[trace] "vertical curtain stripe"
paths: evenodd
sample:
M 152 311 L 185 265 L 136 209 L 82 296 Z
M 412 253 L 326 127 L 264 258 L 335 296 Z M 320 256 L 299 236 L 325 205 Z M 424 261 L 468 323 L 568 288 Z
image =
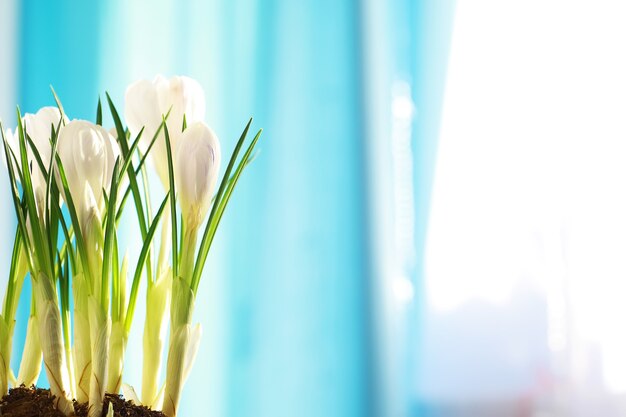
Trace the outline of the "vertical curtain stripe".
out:
M 224 44 L 221 102 L 227 110 L 223 120 L 228 127 L 226 139 L 236 138 L 245 115 L 254 115 L 257 125 L 265 128 L 260 155 L 242 183 L 222 231 L 231 259 L 227 266 L 229 309 L 227 313 L 231 335 L 229 339 L 227 416 L 269 415 L 276 416 L 368 416 L 368 364 L 366 297 L 369 277 L 365 265 L 364 196 L 360 94 L 358 4 L 354 2 L 264 2 L 234 1 L 222 16 L 238 24 L 223 25 L 220 38 Z M 249 21 L 251 6 L 256 12 L 256 20 Z
M 432 411 L 426 409 L 420 399 L 423 381 L 420 377 L 423 373 L 421 336 L 423 332 L 425 304 L 424 266 L 426 254 L 427 230 L 431 204 L 431 198 L 445 87 L 456 0 L 446 0 L 438 2 L 420 1 L 415 8 L 409 7 L 409 16 L 413 16 L 417 23 L 407 22 L 408 27 L 412 28 L 408 49 L 416 53 L 407 55 L 412 58 L 399 62 L 399 68 L 414 77 L 414 86 L 413 95 L 416 106 L 416 114 L 414 136 L 415 169 L 414 173 L 415 195 L 415 253 L 414 276 L 417 296 L 408 313 L 407 371 L 404 381 L 410 406 L 410 415 L 429 416 Z

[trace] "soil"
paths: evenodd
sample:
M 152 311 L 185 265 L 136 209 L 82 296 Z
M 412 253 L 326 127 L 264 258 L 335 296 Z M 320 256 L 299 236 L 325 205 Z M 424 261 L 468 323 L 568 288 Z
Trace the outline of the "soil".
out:
M 0 402 L 0 417 L 64 417 L 63 414 L 54 408 L 54 397 L 48 389 L 28 388 L 22 386 L 10 390 L 8 394 Z M 121 396 L 116 395 L 106 394 L 102 416 L 105 417 L 109 402 L 113 404 L 114 413 L 115 417 L 165 417 L 164 414 L 158 411 L 154 411 L 142 406 L 138 406 L 129 401 L 125 401 Z M 79 404 L 75 402 L 76 417 L 87 417 L 88 413 L 88 404 Z

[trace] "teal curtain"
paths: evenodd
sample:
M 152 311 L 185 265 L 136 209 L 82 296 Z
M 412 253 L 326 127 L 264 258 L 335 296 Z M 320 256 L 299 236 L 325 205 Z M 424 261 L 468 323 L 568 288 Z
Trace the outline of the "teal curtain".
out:
M 441 75 L 433 87 L 425 80 L 433 74 L 420 71 L 426 60 L 419 42 L 430 2 L 410 1 L 385 2 L 348 0 L 285 1 L 271 0 L 98 1 L 86 2 L 63 0 L 52 3 L 24 0 L 19 10 L 18 103 L 27 113 L 54 102 L 48 88 L 53 85 L 71 118 L 94 118 L 97 97 L 108 91 L 121 108 L 125 86 L 139 78 L 151 78 L 156 74 L 185 74 L 198 79 L 206 87 L 207 119 L 221 138 L 223 153 L 229 153 L 250 115 L 254 117 L 254 127 L 264 127 L 260 154 L 243 178 L 219 231 L 199 290 L 195 320 L 204 324 L 204 334 L 196 366 L 184 390 L 181 415 L 337 417 L 381 415 L 376 344 L 372 259 L 386 242 L 372 242 L 368 184 L 378 176 L 366 154 L 368 141 L 387 141 L 368 132 L 369 118 L 390 118 L 388 113 L 370 113 L 365 110 L 364 41 L 363 7 L 373 2 L 389 11 L 388 33 L 379 33 L 388 43 L 390 76 L 407 80 L 412 85 L 412 101 L 427 108 L 422 125 L 413 126 L 416 161 L 418 250 L 422 251 L 439 104 L 445 66 L 437 66 L 435 72 Z M 414 395 L 420 311 L 415 302 L 408 311 L 411 343 L 405 352 L 408 364 L 401 382 L 405 412 Z M 138 388 L 140 381 L 142 307 L 140 303 L 129 345 L 125 380 Z M 125 227 L 129 254 L 137 256 L 136 227 L 130 221 Z M 420 262 L 409 271 L 416 287 L 420 288 Z M 22 319 L 28 315 L 27 298 L 21 309 Z

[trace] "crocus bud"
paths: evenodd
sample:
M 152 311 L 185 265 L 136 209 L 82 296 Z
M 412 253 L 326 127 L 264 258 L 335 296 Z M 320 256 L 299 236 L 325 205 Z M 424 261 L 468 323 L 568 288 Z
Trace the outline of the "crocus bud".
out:
M 175 156 L 182 131 L 183 119 L 190 125 L 204 119 L 205 109 L 204 91 L 198 82 L 190 78 L 178 75 L 168 79 L 158 75 L 153 81 L 141 80 L 129 86 L 125 96 L 125 118 L 132 136 L 136 136 L 144 128 L 140 143 L 140 149 L 145 152 L 162 122 L 163 118 L 168 112 L 167 125 L 173 151 Z M 151 157 L 165 189 L 169 189 L 167 158 L 167 151 L 162 131 L 151 150 Z
M 102 210 L 104 203 L 104 189 L 109 191 L 116 159 L 119 154 L 118 145 L 107 131 L 102 127 L 86 121 L 74 120 L 61 129 L 59 136 L 57 148 L 67 179 L 69 189 L 80 218 L 81 226 L 84 226 L 87 218 L 94 209 Z
M 211 129 L 202 122 L 198 122 L 189 126 L 181 135 L 174 169 L 175 173 L 176 185 L 184 221 L 192 227 L 201 224 L 209 208 L 218 175 L 221 157 L 220 143 L 217 137 Z

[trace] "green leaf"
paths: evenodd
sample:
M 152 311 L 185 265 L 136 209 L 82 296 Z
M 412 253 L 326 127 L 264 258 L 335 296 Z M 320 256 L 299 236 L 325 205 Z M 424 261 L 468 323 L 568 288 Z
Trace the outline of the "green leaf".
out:
M 127 153 L 131 157 L 125 159 L 121 169 L 118 177 L 118 181 L 121 181 L 126 172 L 132 164 L 132 156 L 136 150 L 138 146 L 139 142 L 144 131 L 144 128 L 142 128 L 134 141 L 129 149 Z
M 7 164 L 7 169 L 9 176 L 10 182 L 9 186 L 11 191 L 11 195 L 14 207 L 18 220 L 18 227 L 20 228 L 21 234 L 25 244 L 28 263 L 31 271 L 35 269 L 35 265 L 33 257 L 31 256 L 32 252 L 32 246 L 28 232 L 25 214 L 22 209 L 20 199 L 17 188 L 17 182 L 15 176 L 15 169 L 19 172 L 20 169 L 14 168 L 13 162 L 15 156 L 9 146 L 4 133 L 4 128 L 0 122 L 0 132 L 2 136 L 5 153 L 5 157 Z
M 89 263 L 86 245 L 82 232 L 81 227 L 75 205 L 68 184 L 67 179 L 60 156 L 57 153 L 56 157 L 57 167 L 64 192 L 65 201 L 73 226 L 78 251 L 86 277 L 91 281 Z
M 230 175 L 237 160 L 237 157 L 242 147 L 252 122 L 252 117 L 246 126 L 239 139 L 231 156 L 229 163 L 222 179 L 206 225 L 197 257 L 192 278 L 191 287 L 194 292 L 196 291 L 203 268 L 210 248 L 217 224 L 219 220 L 215 224 L 216 219 L 222 215 L 218 213 L 223 197 L 227 189 L 237 182 L 237 172 L 233 181 L 230 181 Z M 255 145 L 261 132 L 260 130 L 248 149 L 245 156 L 239 164 L 237 171 L 242 170 Z
M 64 120 L 65 112 L 61 102 L 56 92 L 52 86 L 50 84 L 50 88 L 57 106 L 61 114 L 61 122 L 64 126 L 65 123 Z
M 125 329 L 127 333 L 129 333 L 135 308 L 136 300 L 143 268 L 146 262 L 154 235 L 167 203 L 169 199 L 169 191 L 160 206 L 154 219 L 149 229 L 141 250 L 136 266 L 130 293 L 128 309 L 125 319 Z
M 71 346 L 70 331 L 70 320 L 69 283 L 69 262 L 68 257 L 62 258 L 60 252 L 57 252 L 58 264 L 61 265 L 66 265 L 61 270 L 59 276 L 59 286 L 61 306 L 61 312 L 63 336 L 65 345 L 67 347 Z
M 193 278 L 191 282 L 191 288 L 194 293 L 197 291 L 204 266 L 214 237 L 231 195 L 246 165 L 264 129 L 260 129 L 248 147 L 236 170 L 232 181 L 226 181 L 227 177 L 225 174 L 220 188 L 226 183 L 226 189 L 223 196 L 213 204 L 213 208 L 206 226 L 196 261 L 196 265 L 193 272 Z
M 106 225 L 105 230 L 102 275 L 101 306 L 104 308 L 105 312 L 108 311 L 108 294 L 109 274 L 112 262 L 112 254 L 115 235 L 115 216 L 110 214 L 116 213 L 116 206 L 118 183 L 115 179 L 117 176 L 119 164 L 119 156 L 115 162 L 113 170 L 113 179 L 110 190 L 110 197 L 108 203 Z
M 96 115 L 96 124 L 100 126 L 102 126 L 102 107 L 101 100 L 102 99 L 98 98 L 97 108 Z
M 45 178 L 49 177 L 48 176 L 48 169 L 44 163 L 37 148 L 29 134 L 26 131 L 25 137 L 29 147 L 30 147 L 32 151 L 38 166 L 44 177 Z M 32 171 L 32 167 L 30 167 L 31 169 Z
M 142 189 L 144 201 L 146 202 L 146 210 L 148 217 L 152 217 L 152 211 L 150 195 L 150 190 L 147 172 L 146 166 L 144 164 L 141 168 Z
M 18 268 L 20 253 L 22 250 L 22 243 L 20 227 L 19 226 L 16 230 L 11 260 L 9 276 L 4 307 L 2 316 L 8 320 L 12 319 L 13 304 L 16 288 L 16 283 Z
M 173 276 L 177 278 L 179 270 L 179 265 L 180 261 L 178 257 L 178 234 L 177 225 L 176 202 L 175 182 L 171 144 L 168 130 L 165 119 L 163 119 L 162 126 L 163 126 L 166 146 L 168 163 L 169 178 L 170 196 L 170 209 L 171 217 L 172 239 L 172 244 Z
M 142 237 L 145 240 L 147 232 L 146 219 L 146 215 L 137 182 L 135 171 L 132 164 L 132 156 L 129 149 L 126 134 L 122 123 L 118 113 L 109 94 L 106 92 L 106 96 L 117 133 L 118 139 L 124 160 L 128 160 L 131 168 L 127 171 L 128 173 L 130 188 L 132 192 Z M 146 270 L 149 278 L 151 281 L 152 277 L 151 262 L 149 261 Z
M 135 170 L 135 176 L 138 176 L 144 168 L 147 158 L 160 133 L 162 128 L 162 124 L 160 124 L 149 145 L 145 153 L 141 157 L 139 162 Z M 131 191 L 130 183 L 125 191 L 118 210 L 117 217 L 117 221 L 119 222 L 125 205 L 128 197 Z M 165 116 L 166 120 L 170 116 L 171 108 Z
M 19 143 L 20 150 L 22 182 L 23 194 L 27 201 L 28 215 L 30 219 L 31 230 L 35 253 L 39 260 L 43 260 L 43 267 L 48 277 L 52 278 L 53 272 L 51 267 L 52 263 L 49 252 L 45 248 L 44 234 L 37 210 L 29 164 L 26 146 L 26 133 L 24 128 L 20 111 L 18 107 L 17 112 L 18 121 Z
M 112 321 L 114 322 L 118 321 L 120 314 L 120 288 L 119 265 L 118 243 L 117 239 L 117 235 L 115 232 L 113 235 L 113 250 L 111 266 L 112 278 L 111 314 Z M 112 216 L 107 216 L 108 218 Z
M 47 247 L 49 259 L 54 259 L 56 250 L 57 242 L 56 240 L 57 236 L 57 223 L 54 217 L 55 212 L 50 207 L 50 196 L 52 180 L 52 166 L 53 161 L 48 161 L 48 167 L 44 162 L 37 147 L 28 133 L 26 131 L 26 138 L 40 170 L 46 182 L 46 187 L 45 206 L 43 210 L 45 221 L 43 229 L 46 236 Z M 56 154 L 56 133 L 53 125 L 51 125 L 51 131 L 52 151 L 51 155 Z M 40 223 L 44 221 L 44 219 L 39 219 Z
M 60 253 L 61 257 L 65 258 L 66 254 L 69 254 L 69 258 L 72 267 L 72 271 L 76 274 L 77 268 L 75 254 L 74 250 L 71 248 L 71 244 L 73 235 L 73 226 L 70 226 L 69 231 L 68 229 L 66 221 L 62 213 L 59 204 L 56 205 L 57 217 L 61 225 L 65 240 L 61 248 Z

